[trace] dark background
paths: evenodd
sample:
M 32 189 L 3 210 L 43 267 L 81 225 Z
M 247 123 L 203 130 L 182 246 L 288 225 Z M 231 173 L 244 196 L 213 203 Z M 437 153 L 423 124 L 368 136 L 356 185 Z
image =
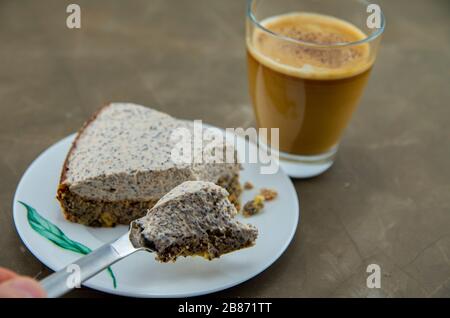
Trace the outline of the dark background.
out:
M 372 296 L 435 296 L 450 297 L 450 86 L 450 0 L 378 1 L 386 13 L 388 23 L 379 58 L 365 96 L 343 141 L 336 163 L 330 171 L 315 179 L 294 182 L 301 199 L 302 219 L 295 239 L 285 254 L 273 266 L 257 277 L 239 286 L 217 294 L 221 296 L 279 297 Z M 252 126 L 253 117 L 247 93 L 244 34 L 245 0 L 138 0 L 126 1 L 0 0 L 0 265 L 37 278 L 44 278 L 49 272 L 23 245 L 13 226 L 11 206 L 15 189 L 22 174 L 36 156 L 55 142 L 77 130 L 88 116 L 100 106 L 111 101 L 128 101 L 144 104 L 182 118 L 199 119 L 220 127 Z M 375 262 L 382 267 L 382 289 L 372 291 L 366 287 L 366 265 Z M 82 30 L 66 29 L 66 6 L 72 2 L 80 4 L 82 11 Z M 69 296 L 105 296 L 99 292 L 84 289 L 73 292 Z

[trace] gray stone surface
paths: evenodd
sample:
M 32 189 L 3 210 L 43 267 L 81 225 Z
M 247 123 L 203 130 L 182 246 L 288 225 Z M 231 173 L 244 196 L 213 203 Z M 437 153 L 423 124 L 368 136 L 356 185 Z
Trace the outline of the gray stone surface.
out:
M 294 241 L 280 260 L 259 276 L 239 286 L 217 294 L 221 296 L 352 297 L 450 297 L 450 135 L 449 130 L 450 102 L 450 2 L 446 0 L 416 1 L 380 1 L 387 15 L 388 26 L 379 58 L 365 96 L 344 139 L 335 165 L 329 172 L 315 179 L 293 181 L 301 198 L 302 220 Z M 82 8 L 82 30 L 72 31 L 65 27 L 67 0 L 2 0 L 0 4 L 0 136 L 0 265 L 41 279 L 50 272 L 25 249 L 13 226 L 11 214 L 12 197 L 20 177 L 32 160 L 47 147 L 76 130 L 97 107 L 110 101 L 130 101 L 152 106 L 178 117 L 202 120 L 221 127 L 249 126 L 254 123 L 247 93 L 244 39 L 244 0 L 105 1 L 77 0 Z M 373 291 L 366 287 L 366 266 L 373 262 L 382 267 L 382 289 Z M 104 297 L 108 295 L 82 288 L 68 296 Z

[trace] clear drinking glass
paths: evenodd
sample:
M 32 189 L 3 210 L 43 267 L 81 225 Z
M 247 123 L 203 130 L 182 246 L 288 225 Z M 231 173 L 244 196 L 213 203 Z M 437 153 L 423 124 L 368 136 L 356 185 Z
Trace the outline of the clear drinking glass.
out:
M 380 9 L 362 0 L 248 0 L 247 27 L 246 38 L 249 88 L 258 128 L 279 128 L 279 140 L 278 145 L 268 138 L 261 146 L 272 145 L 272 151 L 278 152 L 281 164 L 285 171 L 293 177 L 312 177 L 322 173 L 332 166 L 339 142 L 359 102 L 375 61 L 382 34 L 385 27 L 385 19 Z

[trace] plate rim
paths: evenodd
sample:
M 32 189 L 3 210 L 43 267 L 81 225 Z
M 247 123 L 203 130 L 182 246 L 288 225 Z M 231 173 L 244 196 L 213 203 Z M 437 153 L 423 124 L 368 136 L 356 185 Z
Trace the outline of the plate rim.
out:
M 113 290 L 98 284 L 87 281 L 81 285 L 107 294 L 138 298 L 187 298 L 211 294 L 232 288 L 252 279 L 259 275 L 265 271 L 280 259 L 292 242 L 296 234 L 301 217 L 300 202 L 300 198 L 290 178 L 283 170 L 281 166 L 279 168 L 284 178 L 288 180 L 293 189 L 297 200 L 294 200 L 294 207 L 297 213 L 294 213 L 295 217 L 295 225 L 289 235 L 289 239 L 285 241 L 284 245 L 275 253 L 275 257 L 259 270 L 239 280 L 210 289 L 188 293 L 170 294 L 158 294 L 158 295 L 124 291 L 119 289 Z M 12 206 L 13 214 L 13 222 L 17 233 L 23 243 L 32 254 L 44 265 L 54 271 L 58 270 L 54 266 L 50 266 L 46 260 L 38 252 L 24 237 L 24 233 L 25 229 L 20 227 L 18 219 L 16 216 L 17 210 L 16 205 L 18 205 L 18 193 L 21 186 L 27 176 L 30 172 L 37 161 L 45 155 L 53 148 L 70 140 L 74 139 L 77 133 L 72 133 L 49 146 L 44 150 L 31 162 L 23 173 L 17 185 L 13 198 Z M 252 140 L 246 140 L 241 136 L 233 134 L 238 138 L 242 140 L 246 143 L 251 143 L 255 146 L 257 146 Z M 211 127 L 217 128 L 223 131 L 223 129 L 210 125 L 204 124 Z

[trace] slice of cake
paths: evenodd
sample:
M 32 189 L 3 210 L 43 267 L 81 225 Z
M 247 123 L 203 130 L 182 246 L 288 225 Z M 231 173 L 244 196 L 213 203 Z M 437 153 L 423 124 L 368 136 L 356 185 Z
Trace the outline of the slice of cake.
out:
M 202 180 L 216 183 L 228 190 L 232 199 L 237 202 L 241 191 L 239 180 L 240 164 L 236 161 L 232 163 L 216 162 L 215 157 L 204 155 L 202 162 L 188 163 L 173 162 L 171 154 L 174 147 L 178 141 L 173 138 L 174 130 L 182 128 L 191 131 L 193 127 L 192 123 L 175 119 L 168 115 L 143 106 L 131 104 L 116 103 L 108 105 L 99 110 L 80 130 L 65 160 L 57 193 L 57 197 L 61 204 L 65 216 L 68 220 L 86 225 L 111 227 L 117 224 L 128 224 L 133 220 L 143 216 L 158 200 L 172 189 L 185 181 Z M 228 144 L 211 147 L 210 151 L 233 151 L 236 158 L 236 150 Z
M 229 200 L 227 191 L 211 182 L 195 181 L 189 181 L 181 184 L 167 194 L 148 212 L 146 216 L 132 223 L 130 238 L 135 247 L 145 246 L 156 253 L 156 259 L 163 262 L 175 261 L 176 257 L 198 255 L 210 260 L 219 257 L 224 254 L 254 245 L 258 232 L 254 226 L 240 223 L 233 217 L 237 212 L 235 207 Z

